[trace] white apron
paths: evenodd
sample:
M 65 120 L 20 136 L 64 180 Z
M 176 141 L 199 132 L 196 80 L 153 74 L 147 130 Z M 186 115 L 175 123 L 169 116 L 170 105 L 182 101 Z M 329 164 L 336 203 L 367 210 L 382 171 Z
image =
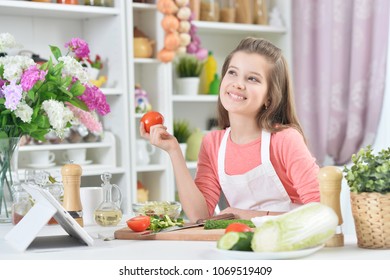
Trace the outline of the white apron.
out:
M 270 142 L 271 134 L 263 129 L 261 139 L 261 164 L 248 172 L 244 174 L 236 175 L 229 175 L 225 173 L 225 156 L 227 140 L 230 134 L 230 128 L 227 128 L 221 143 L 218 154 L 218 173 L 221 187 L 224 194 L 230 207 L 249 210 L 287 212 L 301 205 L 299 204 L 293 204 L 270 161 Z

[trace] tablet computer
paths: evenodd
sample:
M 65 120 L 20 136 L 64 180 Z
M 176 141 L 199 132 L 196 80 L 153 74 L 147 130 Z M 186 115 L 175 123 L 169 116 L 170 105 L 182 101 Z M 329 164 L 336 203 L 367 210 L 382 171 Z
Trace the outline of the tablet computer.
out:
M 25 250 L 35 238 L 40 230 L 47 224 L 52 216 L 58 223 L 69 235 L 77 240 L 82 244 L 89 246 L 92 246 L 94 242 L 93 238 L 89 235 L 52 195 L 49 191 L 32 184 L 22 184 L 23 188 L 32 196 L 35 201 L 34 205 L 24 217 L 5 237 L 5 239 L 12 243 L 18 250 Z

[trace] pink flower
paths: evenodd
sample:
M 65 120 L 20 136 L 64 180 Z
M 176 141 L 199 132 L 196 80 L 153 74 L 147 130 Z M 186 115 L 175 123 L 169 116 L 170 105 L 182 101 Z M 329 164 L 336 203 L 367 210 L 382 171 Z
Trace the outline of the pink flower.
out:
M 66 103 L 67 107 L 72 111 L 75 116 L 90 132 L 95 133 L 101 133 L 103 129 L 101 123 L 89 112 L 83 110 L 74 106 L 69 103 Z
M 103 116 L 109 113 L 110 111 L 110 107 L 107 102 L 105 96 L 98 87 L 95 86 L 85 85 L 86 89 L 82 95 L 78 97 L 81 100 L 85 103 L 90 111 L 96 110 L 99 114 Z
M 38 80 L 44 81 L 47 73 L 47 71 L 39 70 L 37 67 L 37 65 L 32 65 L 22 74 L 21 81 L 21 85 L 24 91 L 28 91 L 35 85 Z
M 88 58 L 90 52 L 88 44 L 83 40 L 79 38 L 72 38 L 71 41 L 65 44 L 65 48 L 69 48 L 70 51 L 74 52 L 76 57 L 80 59 L 84 59 Z

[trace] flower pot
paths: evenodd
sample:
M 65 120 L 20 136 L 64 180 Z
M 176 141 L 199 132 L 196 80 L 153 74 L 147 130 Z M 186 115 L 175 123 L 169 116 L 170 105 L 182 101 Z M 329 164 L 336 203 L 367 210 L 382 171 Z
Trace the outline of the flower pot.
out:
M 98 80 L 99 75 L 100 71 L 99 69 L 91 67 L 92 68 L 88 68 L 88 75 L 90 80 Z
M 187 147 L 187 143 L 179 143 L 180 148 L 182 152 L 184 159 L 186 159 L 186 153 Z
M 12 137 L 0 139 L 0 223 L 11 223 L 12 219 L 11 211 L 12 207 L 13 201 L 12 193 L 14 193 L 13 187 L 17 184 L 19 184 L 18 169 L 18 161 L 19 137 Z
M 189 161 L 196 161 L 198 160 L 198 156 L 204 135 L 203 133 L 198 127 L 190 136 L 187 141 L 187 144 L 188 146 L 186 150 L 186 159 Z
M 176 79 L 176 93 L 180 95 L 188 95 L 193 96 L 198 94 L 200 79 L 199 77 L 190 77 L 186 78 L 180 78 Z
M 356 234 L 357 234 L 358 247 L 372 249 L 381 249 L 390 248 L 390 193 L 386 194 L 374 193 L 376 192 L 370 193 L 364 192 L 359 194 L 351 192 L 351 205 L 353 218 L 354 218 Z

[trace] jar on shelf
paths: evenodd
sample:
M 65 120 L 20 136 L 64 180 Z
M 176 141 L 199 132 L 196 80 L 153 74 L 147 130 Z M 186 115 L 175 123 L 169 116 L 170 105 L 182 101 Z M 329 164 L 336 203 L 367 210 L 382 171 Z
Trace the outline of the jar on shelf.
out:
M 235 21 L 235 0 L 220 0 L 220 22 L 234 23 Z
M 57 0 L 56 2 L 59 4 L 65 4 L 74 5 L 78 5 L 79 3 L 79 1 L 77 0 Z
M 91 6 L 97 6 L 110 7 L 114 7 L 114 0 L 85 0 L 84 3 L 84 5 Z
M 240 1 L 236 1 L 235 9 L 236 13 L 235 12 L 236 17 L 236 19 L 235 17 L 236 23 L 251 24 L 253 23 L 253 0 L 238 0 Z
M 193 20 L 194 20 L 198 21 L 200 18 L 200 1 L 202 0 L 190 0 L 189 2 L 189 6 L 193 14 Z
M 203 0 L 201 1 L 200 10 L 200 20 L 203 21 L 211 21 L 215 22 L 219 21 L 219 4 L 217 0 Z
M 267 25 L 268 23 L 268 13 L 266 0 L 254 0 L 253 5 L 254 3 L 254 10 L 253 8 L 254 14 L 254 18 L 253 22 L 256 24 L 263 25 Z

